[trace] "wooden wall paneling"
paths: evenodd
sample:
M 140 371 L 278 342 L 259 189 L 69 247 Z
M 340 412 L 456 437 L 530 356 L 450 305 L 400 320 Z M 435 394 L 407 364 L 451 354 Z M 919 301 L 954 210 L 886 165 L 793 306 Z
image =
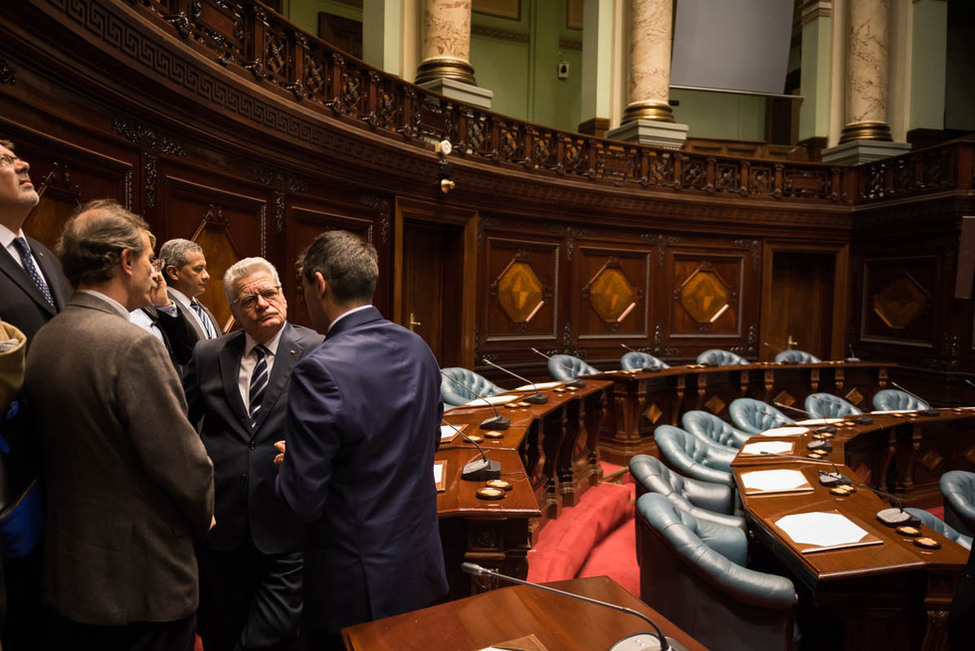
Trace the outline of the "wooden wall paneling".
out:
M 566 320 L 562 281 L 561 243 L 556 239 L 539 233 L 534 237 L 491 229 L 484 234 L 482 248 L 484 278 L 479 288 L 480 300 L 478 356 L 483 355 L 509 368 L 531 373 L 534 379 L 548 378 L 546 362 L 530 351 L 532 346 L 548 354 L 571 352 L 571 324 Z M 507 376 L 497 377 L 488 366 L 484 371 L 491 377 L 508 380 Z
M 394 320 L 420 334 L 431 348 L 442 366 L 462 366 L 470 368 L 474 365 L 474 329 L 476 310 L 478 213 L 474 211 L 428 202 L 397 198 L 395 212 L 393 270 L 394 276 L 393 299 Z
M 651 285 L 660 279 L 658 269 L 652 265 L 653 251 L 649 247 L 631 248 L 614 243 L 601 244 L 588 239 L 576 245 L 575 259 L 572 269 L 572 289 L 569 303 L 574 332 L 580 346 L 585 346 L 591 355 L 590 363 L 595 363 L 607 370 L 619 368 L 619 359 L 625 351 L 619 344 L 624 343 L 633 348 L 646 347 L 650 336 L 650 307 L 652 296 Z
M 299 298 L 302 288 L 296 264 L 299 254 L 323 232 L 330 230 L 345 230 L 356 234 L 366 241 L 374 243 L 374 223 L 368 218 L 311 208 L 303 205 L 290 207 L 289 227 L 285 233 L 285 264 L 279 270 L 289 298 L 289 318 L 292 322 L 312 327 L 311 321 L 305 304 Z M 380 264 L 380 280 L 385 276 L 391 275 L 388 265 Z M 388 315 L 388 310 L 378 303 L 377 306 Z
M 762 299 L 759 358 L 763 361 L 773 360 L 777 353 L 788 348 L 790 337 L 796 342 L 794 347 L 811 353 L 822 359 L 842 359 L 847 357 L 846 337 L 848 328 L 849 300 L 849 246 L 843 243 L 825 244 L 767 241 L 764 245 L 761 295 Z
M 921 348 L 933 350 L 935 330 L 935 300 L 938 286 L 943 280 L 941 272 L 941 260 L 938 256 L 894 256 L 864 259 L 860 341 L 884 345 L 890 349 L 901 347 Z
M 728 246 L 689 242 L 684 246 L 668 248 L 665 278 L 670 294 L 667 298 L 667 341 L 679 348 L 682 357 L 693 358 L 701 351 L 711 348 L 729 349 L 751 358 L 757 355 L 756 333 L 759 274 L 748 252 L 737 251 Z
M 244 257 L 257 256 L 268 257 L 268 199 L 256 193 L 244 194 L 252 188 L 243 188 L 233 180 L 211 175 L 205 184 L 170 175 L 168 170 L 163 169 L 163 192 L 160 198 L 160 211 L 165 220 L 165 231 L 171 237 L 187 238 L 199 243 L 205 253 L 211 278 L 206 291 L 200 298 L 212 311 L 223 327 L 232 323 L 230 309 L 223 292 L 223 275 L 230 266 Z

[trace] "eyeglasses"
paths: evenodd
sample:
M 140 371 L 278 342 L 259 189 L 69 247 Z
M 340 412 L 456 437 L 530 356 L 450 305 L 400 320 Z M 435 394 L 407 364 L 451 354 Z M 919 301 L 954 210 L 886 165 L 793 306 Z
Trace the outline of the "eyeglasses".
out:
M 13 166 L 22 161 L 23 160 L 16 156 L 4 155 L 0 155 L 0 167 Z
M 281 295 L 281 286 L 274 287 L 263 289 L 256 293 L 245 294 L 238 297 L 233 302 L 240 305 L 243 309 L 253 309 L 258 303 L 258 298 L 262 298 L 266 302 L 276 301 Z

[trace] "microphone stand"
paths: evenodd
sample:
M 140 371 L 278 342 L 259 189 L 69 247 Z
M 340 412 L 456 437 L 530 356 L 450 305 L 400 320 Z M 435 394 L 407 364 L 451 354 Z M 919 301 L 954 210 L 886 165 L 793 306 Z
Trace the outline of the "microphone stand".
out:
M 508 429 L 510 425 L 510 419 L 500 414 L 496 406 L 468 386 L 449 376 L 441 371 L 442 376 L 451 382 L 465 389 L 472 394 L 478 399 L 482 400 L 495 411 L 495 416 L 484 420 L 480 424 L 480 429 L 491 431 L 504 431 Z
M 894 382 L 890 380 L 891 385 L 913 397 L 922 403 L 929 404 L 917 395 Z M 939 415 L 939 410 L 929 408 L 927 409 L 921 409 L 915 410 L 919 415 L 935 417 Z
M 560 590 L 547 586 L 534 583 L 496 572 L 473 563 L 465 562 L 460 565 L 463 572 L 476 576 L 487 576 L 509 582 L 534 588 L 629 614 L 638 617 L 648 623 L 654 630 L 655 634 L 641 633 L 628 636 L 620 640 L 610 647 L 609 651 L 661 650 L 686 651 L 685 647 L 672 638 L 665 636 L 655 622 L 642 613 L 633 609 Z
M 564 382 L 565 387 L 584 388 L 586 385 L 585 381 L 575 378 L 571 380 Z M 551 361 L 552 357 L 543 353 L 532 346 L 531 350 L 541 356 Z M 572 373 L 572 369 L 563 363 L 557 361 L 558 364 Z
M 535 395 L 524 397 L 524 402 L 537 405 L 547 403 L 548 397 L 540 392 L 535 383 L 491 361 L 486 358 L 482 358 L 482 362 L 500 370 L 503 372 L 531 385 L 535 392 Z
M 500 461 L 489 459 L 481 446 L 453 424 L 445 420 L 441 421 L 453 429 L 466 441 L 472 444 L 480 452 L 481 460 L 475 459 L 465 464 L 462 470 L 461 479 L 471 481 L 483 481 L 500 478 L 501 472 Z

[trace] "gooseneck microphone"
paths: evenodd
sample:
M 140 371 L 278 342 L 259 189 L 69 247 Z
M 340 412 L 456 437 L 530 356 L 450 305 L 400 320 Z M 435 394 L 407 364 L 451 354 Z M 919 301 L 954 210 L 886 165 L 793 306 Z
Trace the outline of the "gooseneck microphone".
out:
M 910 391 L 890 380 L 889 383 L 896 388 L 911 396 L 923 404 L 929 404 L 928 401 L 921 398 L 916 394 Z M 921 409 L 915 410 L 919 415 L 926 416 L 938 416 L 940 412 L 935 409 L 927 408 L 929 409 Z
M 836 427 L 827 422 L 827 418 L 811 416 L 810 420 L 822 420 L 823 422 L 820 426 L 810 430 L 814 433 L 834 433 L 838 430 Z M 809 412 L 799 408 L 775 401 L 774 400 L 773 405 L 810 417 Z M 775 415 L 768 412 L 762 412 L 768 415 Z
M 504 372 L 526 383 L 531 385 L 536 394 L 523 398 L 523 401 L 532 404 L 546 404 L 548 400 L 548 397 L 541 393 L 534 382 L 523 377 L 485 358 L 481 358 L 483 362 Z
M 829 487 L 853 484 L 851 479 L 839 471 L 839 469 L 833 461 L 828 459 L 816 459 L 799 455 L 793 455 L 763 451 L 760 455 L 765 456 L 795 460 L 816 464 L 828 465 L 832 467 L 833 472 L 819 471 L 819 481 L 822 486 Z
M 879 510 L 876 514 L 876 519 L 886 526 L 891 527 L 896 527 L 904 525 L 916 526 L 920 523 L 920 519 L 904 510 L 903 500 L 897 496 L 886 491 L 864 484 L 856 482 L 851 482 L 852 486 L 866 489 L 881 497 L 886 499 L 893 503 L 894 507 Z
M 633 615 L 647 622 L 654 630 L 655 634 L 639 633 L 625 637 L 611 646 L 609 651 L 633 651 L 642 650 L 646 651 L 661 650 L 687 651 L 685 647 L 672 638 L 665 636 L 653 620 L 636 610 L 622 606 L 545 586 L 520 579 L 491 570 L 470 562 L 465 562 L 460 565 L 463 572 L 476 576 L 487 576 L 509 582 L 534 588 Z
M 564 385 L 568 387 L 578 388 L 582 388 L 586 386 L 585 381 L 577 378 L 572 379 L 572 380 L 564 382 Z M 553 358 L 533 347 L 530 349 L 537 354 L 551 361 Z M 556 361 L 559 365 L 571 372 L 574 372 L 572 368 L 557 360 Z
M 857 357 L 853 348 L 852 344 L 848 344 L 849 357 L 845 361 L 849 363 L 857 363 L 861 361 L 861 359 Z
M 484 430 L 493 431 L 504 431 L 508 429 L 510 425 L 510 419 L 500 414 L 496 406 L 471 388 L 446 374 L 441 369 L 441 375 L 451 382 L 465 389 L 472 394 L 478 399 L 482 400 L 495 411 L 495 416 L 488 418 L 481 422 L 479 427 Z
M 446 420 L 441 421 L 453 429 L 466 441 L 474 446 L 481 455 L 481 459 L 474 459 L 465 464 L 462 470 L 461 479 L 471 481 L 483 481 L 500 478 L 501 472 L 500 461 L 489 459 L 481 446 L 475 441 L 469 437 L 460 429 Z

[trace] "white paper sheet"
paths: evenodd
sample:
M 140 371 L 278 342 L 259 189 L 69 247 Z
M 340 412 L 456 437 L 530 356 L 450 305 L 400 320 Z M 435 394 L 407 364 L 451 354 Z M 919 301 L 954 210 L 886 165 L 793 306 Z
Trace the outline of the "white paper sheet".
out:
M 775 521 L 776 525 L 790 537 L 796 543 L 813 545 L 821 547 L 832 547 L 857 543 L 864 539 L 869 533 L 840 513 L 816 512 L 810 512 L 785 516 Z
M 868 412 L 871 414 L 881 414 L 879 415 L 888 414 L 896 414 L 911 413 L 917 411 L 916 409 L 900 409 L 898 410 L 883 410 Z
M 809 418 L 797 422 L 797 424 L 802 425 L 809 425 L 813 426 L 838 423 L 845 420 L 842 418 Z
M 774 454 L 791 454 L 794 449 L 794 442 L 788 441 L 762 441 L 758 442 L 745 444 L 740 451 L 742 454 L 751 455 Z
M 789 469 L 775 469 L 773 470 L 763 470 L 747 472 L 740 475 L 743 483 L 747 491 L 766 493 L 811 491 L 812 487 L 800 471 Z
M 435 483 L 439 484 L 443 479 L 443 474 L 444 464 L 441 462 L 435 462 L 433 466 L 433 471 Z
M 809 429 L 802 426 L 780 426 L 761 432 L 760 435 L 765 436 L 795 436 L 809 433 Z
M 440 428 L 441 434 L 440 438 L 441 442 L 449 440 L 458 434 L 459 427 L 454 427 L 446 425 L 441 425 Z

